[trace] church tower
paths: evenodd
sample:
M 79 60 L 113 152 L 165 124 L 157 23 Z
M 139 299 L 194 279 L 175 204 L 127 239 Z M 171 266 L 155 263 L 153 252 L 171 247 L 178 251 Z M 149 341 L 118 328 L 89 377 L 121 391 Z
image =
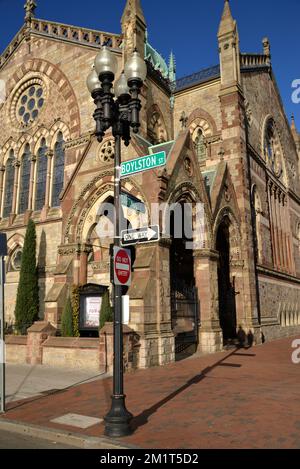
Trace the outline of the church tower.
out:
M 221 81 L 222 89 L 234 85 L 241 85 L 240 60 L 239 35 L 236 21 L 233 18 L 228 0 L 225 0 L 225 3 L 222 17 L 219 28 L 218 35 L 220 59 L 221 75 Z
M 257 302 L 254 257 L 254 245 L 250 242 L 253 238 L 251 203 L 249 184 L 250 173 L 248 165 L 247 144 L 247 138 L 245 124 L 245 101 L 242 87 L 241 78 L 239 39 L 237 24 L 233 18 L 228 0 L 226 0 L 218 32 L 218 38 L 220 55 L 221 85 L 219 93 L 222 119 L 222 139 L 224 151 L 223 159 L 226 163 L 234 186 L 236 191 L 241 223 L 240 232 L 242 249 L 241 256 L 244 265 L 235 266 L 235 290 L 243 293 L 236 299 L 237 307 L 241 313 L 241 323 L 244 328 L 253 332 L 258 342 L 259 340 L 258 302 Z M 247 299 L 244 303 L 240 302 L 242 296 Z
M 128 56 L 130 56 L 135 48 L 137 49 L 142 58 L 144 57 L 145 49 L 146 23 L 144 15 L 142 9 L 141 5 L 140 0 L 127 0 L 127 1 L 121 21 L 123 37 L 124 37 L 124 58 L 126 62 Z

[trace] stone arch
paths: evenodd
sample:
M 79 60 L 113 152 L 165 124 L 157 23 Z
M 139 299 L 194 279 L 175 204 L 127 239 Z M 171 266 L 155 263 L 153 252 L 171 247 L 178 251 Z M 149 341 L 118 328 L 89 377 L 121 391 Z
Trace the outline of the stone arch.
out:
M 49 140 L 50 140 L 49 144 L 51 149 L 54 149 L 58 133 L 61 132 L 63 135 L 65 141 L 71 140 L 71 136 L 69 128 L 66 123 L 60 120 L 57 120 L 52 126 L 49 132 Z
M 36 59 L 31 59 L 23 63 L 16 71 L 7 83 L 7 90 L 8 94 L 12 93 L 21 81 L 26 77 L 30 78 L 36 75 L 41 74 L 46 76 L 56 84 L 58 90 L 64 98 L 67 104 L 69 112 L 71 124 L 70 133 L 72 139 L 80 136 L 81 122 L 79 107 L 75 93 L 68 79 L 58 66 L 46 60 L 34 58 Z
M 17 148 L 16 150 L 17 152 L 15 156 L 18 161 L 21 161 L 25 148 L 26 145 L 29 144 L 31 154 L 33 154 L 34 147 L 33 142 L 32 136 L 30 134 L 26 133 L 27 134 L 23 134 L 21 138 L 18 140 L 17 144 Z
M 106 171 L 97 176 L 84 188 L 72 207 L 64 231 L 64 243 L 76 242 L 80 242 L 82 238 L 82 232 L 85 221 L 89 214 L 89 211 L 97 200 L 110 190 L 113 194 L 114 175 L 112 170 Z M 149 220 L 150 213 L 149 206 L 147 199 L 143 191 L 135 182 L 129 179 L 123 184 L 123 190 L 134 197 L 140 199 L 145 204 L 146 214 Z
M 190 115 L 188 119 L 187 125 L 189 128 L 193 127 L 194 131 L 197 126 L 198 126 L 203 128 L 204 134 L 205 137 L 209 137 L 216 134 L 217 132 L 217 127 L 215 121 L 210 114 L 201 108 L 196 108 Z
M 204 230 L 203 247 L 210 247 L 212 240 L 212 221 L 210 212 L 208 206 L 205 202 L 205 199 L 191 182 L 184 182 L 178 186 L 172 191 L 167 200 L 166 207 L 163 214 L 163 219 L 166 220 L 166 212 L 168 205 L 175 204 L 183 200 L 193 203 L 199 203 L 203 204 L 204 208 L 205 220 Z
M 216 249 L 217 241 L 218 230 L 223 220 L 227 217 L 230 223 L 230 228 L 231 252 L 232 260 L 240 260 L 241 256 L 241 240 L 240 225 L 236 216 L 230 207 L 227 206 L 220 209 L 216 217 L 213 229 L 213 243 L 214 249 Z
M 44 127 L 42 127 L 37 130 L 33 136 L 32 140 L 33 150 L 33 155 L 37 155 L 40 145 L 42 139 L 45 138 L 46 142 L 46 145 L 49 146 L 49 131 Z
M 158 105 L 154 103 L 150 108 L 147 113 L 147 133 L 150 141 L 154 144 L 162 143 L 168 141 L 168 136 L 164 119 L 161 111 Z
M 9 156 L 9 153 L 11 149 L 14 150 L 15 158 L 17 154 L 17 143 L 11 136 L 4 145 L 1 150 L 1 158 L 0 160 L 2 165 L 5 165 L 7 160 Z

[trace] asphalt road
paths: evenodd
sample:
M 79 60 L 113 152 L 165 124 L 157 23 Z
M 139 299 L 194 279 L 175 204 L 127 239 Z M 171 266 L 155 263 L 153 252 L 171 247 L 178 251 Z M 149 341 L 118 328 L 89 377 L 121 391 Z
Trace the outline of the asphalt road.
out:
M 0 430 L 0 449 L 76 449 L 66 445 L 59 444 L 54 443 L 56 442 L 47 441 L 31 437 L 32 436 L 23 435 L 12 433 L 6 431 Z

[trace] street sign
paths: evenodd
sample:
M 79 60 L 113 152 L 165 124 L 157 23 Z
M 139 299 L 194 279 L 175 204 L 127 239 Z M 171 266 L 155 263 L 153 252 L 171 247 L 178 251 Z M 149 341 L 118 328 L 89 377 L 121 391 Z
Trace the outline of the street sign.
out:
M 127 177 L 131 175 L 161 167 L 166 165 L 166 153 L 167 152 L 163 151 L 158 153 L 146 156 L 132 160 L 123 162 L 121 165 L 121 178 Z
M 114 246 L 114 284 L 120 286 L 131 286 L 131 255 L 130 251 L 119 247 Z
M 158 224 L 153 226 L 140 228 L 141 229 L 135 229 L 125 230 L 121 232 L 121 242 L 122 246 L 126 246 L 133 245 L 141 243 L 147 243 L 157 241 L 159 241 L 160 237 L 160 233 Z

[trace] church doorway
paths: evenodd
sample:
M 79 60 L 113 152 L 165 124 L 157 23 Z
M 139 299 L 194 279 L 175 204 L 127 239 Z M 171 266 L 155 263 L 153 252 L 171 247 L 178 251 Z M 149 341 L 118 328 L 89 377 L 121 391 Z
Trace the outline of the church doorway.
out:
M 199 320 L 198 315 L 198 299 L 197 290 L 195 286 L 193 250 L 187 245 L 187 241 L 191 241 L 186 235 L 186 233 L 176 230 L 174 221 L 175 217 L 182 216 L 182 223 L 186 217 L 185 223 L 189 223 L 188 219 L 190 218 L 184 210 L 181 204 L 177 204 L 181 209 L 181 216 L 176 209 L 170 218 L 170 234 L 171 238 L 170 257 L 170 275 L 171 297 L 171 313 L 172 327 L 175 337 L 175 351 L 176 361 L 193 354 L 197 350 Z
M 234 281 L 231 282 L 230 261 L 230 232 L 229 234 L 230 222 L 227 216 L 220 225 L 218 230 L 216 247 L 219 254 L 218 277 L 219 309 L 220 324 L 223 332 L 223 343 L 226 345 L 233 343 L 236 338 L 237 332 L 236 307 Z

